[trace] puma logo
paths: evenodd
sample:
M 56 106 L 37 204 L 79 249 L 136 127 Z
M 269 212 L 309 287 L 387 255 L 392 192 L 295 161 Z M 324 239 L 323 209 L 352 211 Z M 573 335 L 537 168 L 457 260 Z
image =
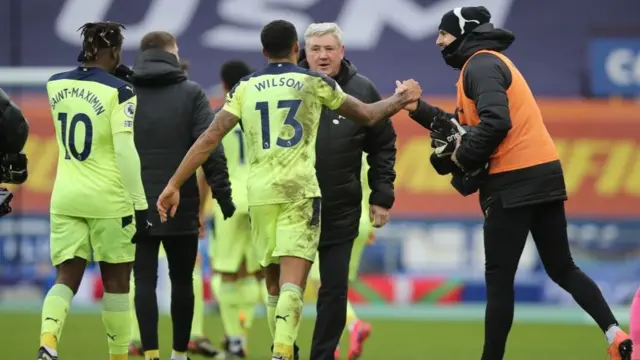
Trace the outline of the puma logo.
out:
M 46 317 L 44 321 L 46 321 L 50 320 L 56 323 L 59 323 L 59 319 L 52 318 L 50 317 Z
M 275 316 L 276 322 L 279 318 L 280 319 L 284 321 L 287 322 L 287 318 L 291 315 L 279 316 L 281 315 L 277 315 Z
M 116 335 L 112 335 L 108 333 L 107 334 L 107 335 L 111 341 L 115 341 Z

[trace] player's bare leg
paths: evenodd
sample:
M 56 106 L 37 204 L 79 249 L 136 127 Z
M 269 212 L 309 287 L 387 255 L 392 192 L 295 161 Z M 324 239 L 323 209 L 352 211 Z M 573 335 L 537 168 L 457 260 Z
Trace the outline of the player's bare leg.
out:
M 102 317 L 106 332 L 109 348 L 110 360 L 128 360 L 128 350 L 131 334 L 131 313 L 129 297 L 130 286 L 130 278 L 133 262 L 114 264 L 100 262 L 100 268 L 104 289 Z
M 63 262 L 56 267 L 56 279 L 55 284 L 48 292 L 44 300 L 42 311 L 42 317 L 40 339 L 40 347 L 37 360 L 57 360 L 57 349 L 61 336 L 63 328 L 73 296 L 75 295 L 81 283 L 87 263 L 85 259 L 77 257 Z

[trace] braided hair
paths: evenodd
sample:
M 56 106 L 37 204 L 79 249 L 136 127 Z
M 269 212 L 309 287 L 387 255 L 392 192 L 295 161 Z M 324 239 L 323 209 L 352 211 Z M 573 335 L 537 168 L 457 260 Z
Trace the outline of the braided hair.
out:
M 101 49 L 117 48 L 121 47 L 124 39 L 122 31 L 126 27 L 119 23 L 106 21 L 104 22 L 88 22 L 78 29 L 83 37 L 82 50 L 78 57 L 79 62 L 97 61 L 98 53 Z

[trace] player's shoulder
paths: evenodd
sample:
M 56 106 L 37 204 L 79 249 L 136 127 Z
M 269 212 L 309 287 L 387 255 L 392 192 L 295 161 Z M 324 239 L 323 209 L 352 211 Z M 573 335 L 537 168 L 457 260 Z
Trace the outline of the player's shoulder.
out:
M 258 72 L 254 72 L 241 78 L 231 90 L 229 91 L 228 96 L 229 99 L 233 98 L 237 91 L 241 89 L 251 80 L 259 76 Z
M 67 80 L 77 82 L 82 82 L 82 87 L 89 88 L 93 87 L 96 95 L 108 93 L 117 93 L 118 99 L 120 104 L 130 99 L 135 96 L 135 90 L 133 86 L 127 82 L 102 69 L 93 67 L 83 67 L 81 66 L 69 71 L 54 74 L 50 77 L 48 83 Z

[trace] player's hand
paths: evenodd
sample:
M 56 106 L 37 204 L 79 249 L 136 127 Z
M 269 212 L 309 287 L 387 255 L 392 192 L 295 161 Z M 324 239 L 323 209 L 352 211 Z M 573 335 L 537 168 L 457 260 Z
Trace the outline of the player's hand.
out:
M 422 92 L 422 90 L 418 82 L 413 79 L 409 79 L 402 82 L 396 81 L 396 86 L 395 94 L 406 94 L 405 107 L 410 104 L 416 103 L 420 99 Z
M 370 205 L 370 219 L 374 227 L 379 228 L 384 226 L 388 222 L 389 216 L 389 209 L 376 205 Z
M 150 231 L 152 227 L 152 223 L 148 219 L 148 210 L 147 209 L 143 210 L 137 210 L 134 212 L 135 216 L 136 226 L 136 232 L 132 239 L 132 243 L 141 243 L 145 241 L 150 235 Z
M 232 217 L 235 212 L 236 208 L 231 198 L 226 198 L 228 199 L 217 199 L 219 205 L 222 213 L 223 213 L 224 220 L 228 219 L 228 218 Z
M 180 194 L 178 188 L 170 184 L 168 184 L 160 195 L 157 202 L 157 209 L 162 223 L 164 223 L 168 220 L 168 216 L 174 217 L 178 207 L 180 200 Z
M 114 76 L 118 77 L 120 79 L 130 83 L 131 82 L 130 78 L 133 73 L 133 71 L 127 66 L 123 64 L 121 64 L 115 69 L 114 73 Z

